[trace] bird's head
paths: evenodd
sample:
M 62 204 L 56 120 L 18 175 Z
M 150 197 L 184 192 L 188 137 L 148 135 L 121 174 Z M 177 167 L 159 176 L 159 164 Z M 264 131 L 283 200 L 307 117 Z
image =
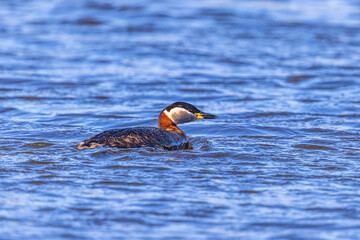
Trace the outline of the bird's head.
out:
M 176 124 L 180 124 L 194 121 L 198 119 L 213 119 L 218 118 L 217 116 L 200 111 L 199 109 L 192 105 L 188 103 L 182 102 L 176 102 L 166 107 L 163 111 L 167 116 L 170 120 Z

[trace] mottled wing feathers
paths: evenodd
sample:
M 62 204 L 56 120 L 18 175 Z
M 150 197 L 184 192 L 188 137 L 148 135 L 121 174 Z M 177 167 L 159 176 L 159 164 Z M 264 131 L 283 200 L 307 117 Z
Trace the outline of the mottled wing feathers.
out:
M 117 129 L 107 130 L 88 139 L 79 144 L 77 148 L 90 148 L 100 146 L 106 146 L 120 148 L 128 148 L 151 147 L 160 147 L 171 148 L 183 145 L 187 143 L 187 140 L 178 134 L 153 127 L 139 127 L 141 128 Z

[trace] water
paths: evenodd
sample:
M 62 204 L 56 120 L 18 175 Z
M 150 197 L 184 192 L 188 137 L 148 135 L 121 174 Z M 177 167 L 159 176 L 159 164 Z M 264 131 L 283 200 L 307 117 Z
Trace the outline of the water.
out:
M 0 9 L 0 233 L 1 239 L 360 239 L 360 163 L 359 124 L 360 110 L 360 4 L 356 1 L 346 0 L 310 1 L 306 0 L 280 1 L 146 1 L 142 0 L 130 1 L 46 1 L 42 0 L 20 1 L 0 0 Z M 156 126 L 158 112 L 173 101 L 186 101 L 206 112 L 218 115 L 220 119 L 199 121 L 180 126 L 191 138 L 195 149 L 171 152 L 159 149 L 100 149 L 76 150 L 73 146 L 86 138 L 107 129 L 137 126 Z

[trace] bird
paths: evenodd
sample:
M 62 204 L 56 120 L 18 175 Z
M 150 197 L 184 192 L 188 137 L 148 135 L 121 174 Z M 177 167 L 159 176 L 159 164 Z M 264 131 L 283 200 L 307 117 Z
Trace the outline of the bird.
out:
M 157 127 L 139 127 L 120 129 L 113 129 L 105 131 L 89 138 L 79 143 L 76 147 L 78 149 L 93 148 L 103 146 L 117 148 L 132 148 L 157 147 L 169 150 L 190 149 L 191 145 L 186 135 L 177 125 L 194 121 L 198 119 L 213 119 L 218 118 L 218 116 L 200 111 L 197 107 L 185 102 L 174 102 L 163 109 L 159 114 Z

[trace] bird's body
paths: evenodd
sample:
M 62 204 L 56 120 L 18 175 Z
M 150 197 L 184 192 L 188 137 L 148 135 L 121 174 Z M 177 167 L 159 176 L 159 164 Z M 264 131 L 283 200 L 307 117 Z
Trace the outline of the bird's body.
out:
M 187 139 L 174 132 L 168 131 L 154 127 L 137 127 L 139 128 L 116 129 L 108 130 L 94 136 L 84 141 L 78 145 L 78 148 L 91 148 L 101 146 L 106 146 L 118 148 L 130 148 L 153 147 L 158 147 L 160 146 L 169 149 L 180 148 L 178 149 L 188 148 L 188 143 Z
M 194 120 L 202 118 L 218 118 L 214 115 L 208 114 L 202 112 L 190 104 L 182 102 L 176 102 L 165 108 L 160 114 L 158 120 L 158 127 L 143 127 L 120 129 L 116 129 L 108 130 L 87 139 L 77 145 L 77 149 L 100 147 L 98 146 L 103 146 L 119 148 L 130 148 L 153 147 L 162 147 L 169 150 L 176 149 L 184 149 L 189 148 L 189 142 L 184 132 L 176 126 L 177 124 L 194 121 Z

